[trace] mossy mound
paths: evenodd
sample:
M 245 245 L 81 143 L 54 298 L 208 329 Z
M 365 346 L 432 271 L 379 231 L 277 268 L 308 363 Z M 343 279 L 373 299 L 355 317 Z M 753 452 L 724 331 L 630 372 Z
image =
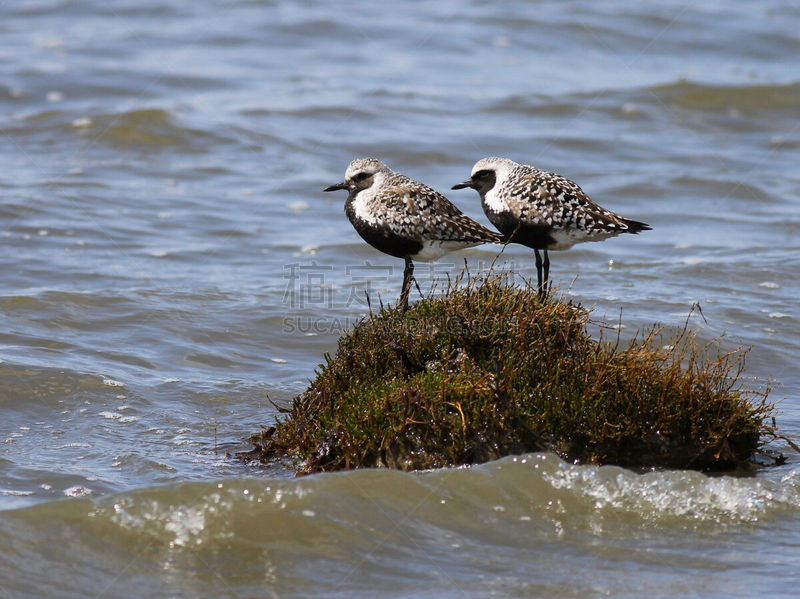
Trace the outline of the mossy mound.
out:
M 591 339 L 586 330 L 590 314 L 580 306 L 551 299 L 542 301 L 533 289 L 514 287 L 506 277 L 492 277 L 458 288 L 454 286 L 442 297 L 422 299 L 405 313 L 388 308 L 370 316 L 341 338 L 335 357 L 328 356 L 308 389 L 295 398 L 284 419 L 250 438 L 256 449 L 240 456 L 268 460 L 291 458 L 299 473 L 379 466 L 415 470 L 482 462 L 510 454 L 550 449 L 570 461 L 614 464 L 631 467 L 671 467 L 716 470 L 734 468 L 748 461 L 759 446 L 761 434 L 774 430 L 764 423 L 773 410 L 766 400 L 767 391 L 744 390 L 739 383 L 745 350 L 722 353 L 718 344 L 701 347 L 686 329 L 671 340 L 657 327 L 627 343 Z

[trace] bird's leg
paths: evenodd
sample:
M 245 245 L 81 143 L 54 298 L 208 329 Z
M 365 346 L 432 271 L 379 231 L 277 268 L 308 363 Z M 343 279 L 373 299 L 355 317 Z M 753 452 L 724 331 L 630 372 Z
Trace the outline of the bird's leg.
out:
M 549 293 L 551 283 L 549 277 L 549 272 L 550 264 L 548 252 L 545 248 L 544 252 L 543 269 L 544 291 L 545 295 Z
M 408 309 L 408 303 L 411 287 L 411 283 L 413 279 L 413 274 L 414 268 L 412 260 L 409 258 L 405 258 L 405 263 L 403 285 L 398 305 L 402 313 Z
M 537 271 L 537 290 L 541 298 L 544 296 L 543 283 L 543 266 L 542 257 L 538 249 L 534 249 L 535 253 L 535 260 Z

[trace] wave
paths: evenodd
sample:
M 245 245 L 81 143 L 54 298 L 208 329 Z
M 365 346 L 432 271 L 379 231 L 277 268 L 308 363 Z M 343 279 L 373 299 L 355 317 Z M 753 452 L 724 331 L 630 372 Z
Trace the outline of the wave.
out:
M 663 103 L 683 108 L 713 111 L 726 110 L 738 110 L 742 112 L 766 111 L 771 112 L 779 111 L 786 112 L 800 116 L 800 82 L 784 84 L 724 85 L 708 84 L 684 80 L 680 80 L 672 83 L 645 88 L 643 96 L 650 95 Z
M 783 518 L 797 520 L 800 497 L 800 471 L 791 471 L 781 479 L 710 477 L 695 472 L 675 471 L 638 474 L 616 467 L 574 466 L 548 454 L 531 454 L 473 467 L 420 473 L 368 470 L 317 475 L 304 478 L 256 478 L 170 484 L 92 499 L 75 486 L 70 499 L 0 512 L 0 576 L 16 596 L 80 596 L 99 588 L 112 589 L 115 596 L 186 594 L 197 596 L 271 596 L 286 595 L 372 597 L 380 587 L 382 596 L 461 597 L 467 587 L 486 597 L 499 588 L 513 591 L 512 596 L 555 596 L 563 588 L 577 589 L 573 596 L 588 596 L 596 584 L 624 592 L 631 572 L 673 577 L 677 568 L 688 571 L 703 584 L 729 576 L 735 543 L 768 530 L 777 552 L 791 550 L 766 523 Z M 664 596 L 675 594 L 669 583 Z
M 357 121 L 377 118 L 375 114 L 359 108 L 346 106 L 301 106 L 303 107 L 285 108 L 274 108 L 258 107 L 244 108 L 239 111 L 242 115 L 249 117 L 280 116 L 299 118 L 318 119 L 332 118 L 333 119 L 350 119 Z
M 780 84 L 728 85 L 702 83 L 682 79 L 670 83 L 645 87 L 584 91 L 572 94 L 551 96 L 544 94 L 512 95 L 490 102 L 482 110 L 490 114 L 512 113 L 548 117 L 575 117 L 588 109 L 606 111 L 609 107 L 626 118 L 643 118 L 648 114 L 642 110 L 642 106 L 671 107 L 717 112 L 722 111 L 729 115 L 733 111 L 744 113 L 781 111 L 791 115 L 800 115 L 800 82 Z
M 90 121 L 86 128 L 96 136 L 97 140 L 109 145 L 120 147 L 177 148 L 186 151 L 206 152 L 209 145 L 232 141 L 211 132 L 183 126 L 177 123 L 168 111 L 154 108 L 129 111 L 115 114 L 107 114 L 88 117 Z
M 59 110 L 43 110 L 22 115 L 15 118 L 21 124 L 10 127 L 8 131 L 16 136 L 45 135 L 49 140 L 54 135 L 60 136 L 77 133 L 93 143 L 101 143 L 120 149 L 175 149 L 186 152 L 201 153 L 208 152 L 210 146 L 234 142 L 229 138 L 207 130 L 183 126 L 171 112 L 160 108 L 143 108 L 128 111 L 107 113 L 83 113 L 77 119 L 75 113 Z
M 456 535 L 512 539 L 519 526 L 529 526 L 561 535 L 569 531 L 629 531 L 635 529 L 725 528 L 762 522 L 797 513 L 800 502 L 800 472 L 792 471 L 778 481 L 761 478 L 711 477 L 692 471 L 668 471 L 639 474 L 620 468 L 571 465 L 548 453 L 507 458 L 471 468 L 449 469 L 417 474 L 383 470 L 364 470 L 299 478 L 241 479 L 188 483 L 138 490 L 99 499 L 51 503 L 4 512 L 0 520 L 38 521 L 40 534 L 49 529 L 41 521 L 92 521 L 92 526 L 115 530 L 124 537 L 130 535 L 167 547 L 193 547 L 205 544 L 274 543 L 301 544 L 360 543 L 393 520 L 403 520 L 407 525 L 420 530 L 434 528 Z

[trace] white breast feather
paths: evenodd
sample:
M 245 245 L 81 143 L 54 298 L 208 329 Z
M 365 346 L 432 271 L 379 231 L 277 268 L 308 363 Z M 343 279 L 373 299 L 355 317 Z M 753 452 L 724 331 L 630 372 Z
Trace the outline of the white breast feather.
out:
M 384 181 L 385 175 L 382 173 L 377 173 L 374 178 L 374 182 L 370 187 L 359 192 L 355 197 L 352 204 L 356 217 L 372 225 L 380 224 L 380 219 L 379 215 L 375 213 L 373 200 L 379 191 Z
M 574 228 L 552 230 L 550 234 L 555 241 L 555 244 L 549 247 L 550 250 L 565 250 L 570 248 L 577 243 L 592 241 L 601 241 L 617 235 L 620 231 L 609 231 L 608 233 L 594 232 L 590 234 L 585 231 Z
M 415 260 L 426 262 L 434 261 L 446 254 L 453 251 L 479 245 L 479 243 L 456 241 L 428 240 L 423 242 L 423 248 L 411 258 Z
M 505 212 L 510 210 L 509 206 L 505 200 L 498 194 L 499 190 L 505 187 L 511 173 L 512 167 L 515 163 L 506 164 L 504 162 L 495 166 L 495 173 L 496 179 L 495 184 L 492 189 L 485 194 L 484 199 L 486 206 L 491 210 L 495 212 Z
M 508 210 L 508 205 L 498 194 L 499 185 L 495 183 L 495 186 L 485 194 L 484 200 L 487 207 L 494 212 L 504 212 Z

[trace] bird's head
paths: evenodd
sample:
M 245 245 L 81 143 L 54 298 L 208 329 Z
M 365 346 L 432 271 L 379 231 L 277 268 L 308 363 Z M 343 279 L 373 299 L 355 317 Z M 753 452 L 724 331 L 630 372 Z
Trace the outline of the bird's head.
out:
M 491 157 L 487 157 L 476 162 L 472 169 L 470 178 L 453 186 L 452 189 L 456 190 L 468 187 L 475 189 L 483 196 L 494 187 L 500 181 L 501 184 L 517 164 L 507 158 Z
M 384 176 L 393 174 L 392 170 L 380 161 L 374 158 L 360 158 L 352 161 L 347 167 L 344 180 L 341 182 L 330 186 L 324 189 L 325 192 L 346 189 L 351 192 L 358 191 L 369 188 L 379 179 Z

